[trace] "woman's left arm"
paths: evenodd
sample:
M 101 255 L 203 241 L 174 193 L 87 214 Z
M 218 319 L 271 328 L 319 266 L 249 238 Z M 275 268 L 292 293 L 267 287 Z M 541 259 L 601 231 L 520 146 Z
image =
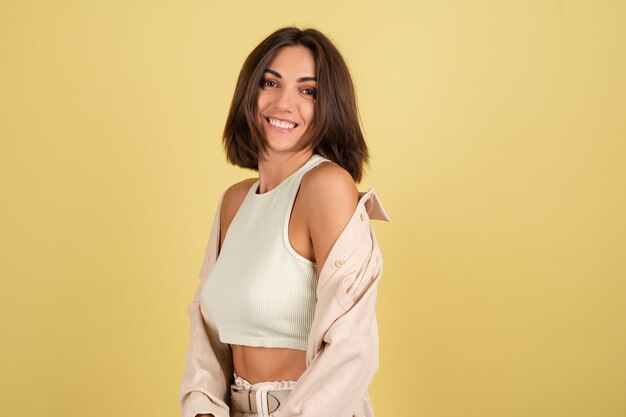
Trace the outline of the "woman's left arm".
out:
M 359 199 L 359 193 L 353 180 L 349 173 L 338 166 L 333 164 L 323 164 L 308 177 L 303 180 L 306 184 L 308 202 L 307 224 L 314 251 L 318 277 L 332 247 L 343 230 L 354 212 Z
M 310 217 L 309 226 L 319 273 L 315 315 L 307 346 L 307 368 L 298 380 L 279 412 L 278 417 L 335 417 L 372 416 L 367 396 L 367 389 L 378 367 L 378 333 L 375 312 L 377 284 L 382 272 L 382 261 L 378 247 L 370 228 L 365 204 L 372 196 L 373 190 L 359 200 L 359 193 L 351 179 L 328 172 L 311 180 L 312 184 L 307 184 L 307 193 L 313 190 L 315 214 Z

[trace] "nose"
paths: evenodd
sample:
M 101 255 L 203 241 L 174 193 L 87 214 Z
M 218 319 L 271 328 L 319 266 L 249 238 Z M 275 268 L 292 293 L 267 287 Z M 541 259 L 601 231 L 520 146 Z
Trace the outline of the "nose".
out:
M 278 90 L 278 95 L 276 99 L 276 103 L 277 107 L 281 110 L 291 110 L 294 103 L 294 98 L 292 93 L 287 88 L 283 88 Z

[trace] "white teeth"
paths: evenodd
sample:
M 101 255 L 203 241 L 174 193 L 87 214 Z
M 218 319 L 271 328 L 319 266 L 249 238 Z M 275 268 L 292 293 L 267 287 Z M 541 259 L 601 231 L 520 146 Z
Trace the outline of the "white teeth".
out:
M 275 119 L 271 118 L 269 118 L 269 122 L 274 126 L 279 127 L 285 129 L 290 129 L 295 127 L 296 125 L 292 123 L 285 122 L 279 121 Z

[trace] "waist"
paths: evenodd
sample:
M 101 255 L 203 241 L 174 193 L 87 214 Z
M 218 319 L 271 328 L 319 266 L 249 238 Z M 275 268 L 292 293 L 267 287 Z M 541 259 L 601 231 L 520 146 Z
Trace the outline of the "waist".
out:
M 265 381 L 297 380 L 306 368 L 306 352 L 301 350 L 282 348 L 271 348 L 236 345 L 230 345 L 231 347 L 234 368 L 238 375 L 249 381 L 253 384 Z

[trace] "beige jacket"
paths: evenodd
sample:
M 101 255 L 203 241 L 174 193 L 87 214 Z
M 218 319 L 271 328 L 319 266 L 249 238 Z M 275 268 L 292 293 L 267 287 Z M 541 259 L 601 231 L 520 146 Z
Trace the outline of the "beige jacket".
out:
M 368 219 L 390 221 L 373 189 L 359 193 L 359 202 L 353 214 L 332 248 L 320 272 L 316 295 L 317 302 L 306 353 L 306 369 L 277 413 L 278 417 L 373 417 L 373 410 L 367 392 L 368 386 L 378 368 L 378 331 L 375 310 L 377 286 L 382 274 L 382 255 Z M 198 414 L 212 414 L 216 417 L 229 417 L 230 388 L 233 378 L 232 356 L 228 344 L 221 343 L 214 321 L 201 304 L 200 297 L 202 287 L 217 259 L 220 230 L 220 214 L 223 197 L 222 193 L 214 218 L 209 240 L 200 273 L 201 282 L 188 309 L 191 328 L 185 369 L 180 387 L 179 401 L 183 417 L 194 417 Z

